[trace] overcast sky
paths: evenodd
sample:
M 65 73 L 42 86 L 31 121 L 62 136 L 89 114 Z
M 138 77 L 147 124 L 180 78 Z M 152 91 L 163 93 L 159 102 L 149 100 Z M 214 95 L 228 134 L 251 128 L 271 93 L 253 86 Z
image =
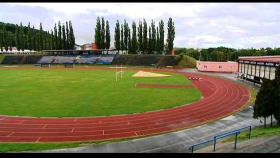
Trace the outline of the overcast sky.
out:
M 167 31 L 167 23 L 170 16 L 175 24 L 175 32 L 174 47 L 197 48 L 206 48 L 223 46 L 237 49 L 246 48 L 253 48 L 280 47 L 280 3 L 211 3 L 205 2 L 196 3 L 192 2 L 172 3 L 117 3 L 108 2 L 104 3 L 90 3 L 0 3 L 0 22 L 19 24 L 22 22 L 23 26 L 28 26 L 28 22 L 38 30 L 41 21 L 44 29 L 42 30 L 49 31 L 54 28 L 55 23 L 58 24 L 58 20 L 65 25 L 66 21 L 71 21 L 73 26 L 76 43 L 80 45 L 88 43 L 94 42 L 94 35 L 95 25 L 97 17 L 104 17 L 104 21 L 108 20 L 110 25 L 111 39 L 111 46 L 113 46 L 115 24 L 118 19 L 122 25 L 125 19 L 131 28 L 132 21 L 135 21 L 138 28 L 138 21 L 146 20 L 148 27 L 151 25 L 151 20 L 154 20 L 156 25 L 163 19 L 166 35 Z

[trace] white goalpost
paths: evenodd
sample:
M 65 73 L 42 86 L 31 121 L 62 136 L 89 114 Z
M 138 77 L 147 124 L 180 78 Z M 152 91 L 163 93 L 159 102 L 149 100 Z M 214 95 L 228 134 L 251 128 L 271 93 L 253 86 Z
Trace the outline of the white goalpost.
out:
M 123 74 L 122 68 L 122 64 L 121 63 L 120 70 L 119 72 L 118 69 L 117 64 L 116 67 L 116 83 L 118 80 L 118 76 L 120 73 L 121 79 Z

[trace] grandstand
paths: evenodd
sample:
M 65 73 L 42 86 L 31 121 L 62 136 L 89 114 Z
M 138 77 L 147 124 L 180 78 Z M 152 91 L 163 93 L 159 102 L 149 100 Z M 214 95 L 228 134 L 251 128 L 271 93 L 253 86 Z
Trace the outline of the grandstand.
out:
M 55 56 L 50 55 L 52 56 L 45 55 L 43 56 L 42 56 L 41 60 L 40 58 L 38 62 L 35 63 L 38 64 L 43 64 L 41 63 L 49 64 L 53 63 L 54 59 L 55 61 Z
M 75 61 L 74 60 L 74 64 L 95 64 L 97 60 L 99 57 L 99 55 L 91 54 L 93 55 L 78 55 Z
M 112 62 L 115 56 L 115 54 L 104 54 L 100 55 L 100 56 L 97 61 L 97 64 L 103 64 L 110 65 Z
M 15 64 L 20 64 L 23 58 L 23 55 L 8 55 L 4 56 L 4 57 L 1 63 L 2 64 L 12 64 L 10 65 Z
M 173 66 L 175 62 L 175 56 L 165 55 L 147 55 L 125 54 L 115 54 L 114 52 L 110 53 L 105 53 L 104 51 L 100 53 L 91 53 L 89 49 L 86 53 L 82 50 L 78 50 L 74 52 L 64 51 L 64 54 L 60 53 L 54 53 L 52 50 L 51 53 L 46 53 L 43 55 L 31 55 L 27 54 L 21 55 L 23 54 L 13 55 L 3 55 L 1 64 L 6 65 L 29 64 L 33 64 L 34 66 L 47 65 L 48 67 L 53 64 L 56 65 L 64 64 L 79 65 L 119 65 L 144 66 L 154 66 L 158 68 L 169 66 Z
M 54 64 L 67 64 L 72 63 L 73 64 L 75 62 L 77 55 L 63 55 L 59 56 L 55 56 L 54 60 L 53 61 Z

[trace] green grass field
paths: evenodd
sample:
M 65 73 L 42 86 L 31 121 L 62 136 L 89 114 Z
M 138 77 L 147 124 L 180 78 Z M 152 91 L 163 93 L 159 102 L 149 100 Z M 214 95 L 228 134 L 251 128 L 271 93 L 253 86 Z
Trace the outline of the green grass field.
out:
M 168 73 L 171 77 L 155 78 L 136 78 L 130 77 L 138 71 L 128 71 L 124 70 L 123 78 L 115 82 L 115 73 L 114 69 L 110 71 L 87 69 L 89 70 L 61 69 L 54 69 L 41 68 L 37 69 L 0 69 L 0 83 L 1 87 L 0 92 L 0 115 L 21 116 L 46 117 L 80 117 L 103 116 L 138 113 L 169 108 L 197 101 L 201 98 L 201 93 L 196 89 L 162 88 L 135 87 L 135 83 L 152 84 L 166 84 L 187 85 L 191 84 L 186 77 L 178 74 Z

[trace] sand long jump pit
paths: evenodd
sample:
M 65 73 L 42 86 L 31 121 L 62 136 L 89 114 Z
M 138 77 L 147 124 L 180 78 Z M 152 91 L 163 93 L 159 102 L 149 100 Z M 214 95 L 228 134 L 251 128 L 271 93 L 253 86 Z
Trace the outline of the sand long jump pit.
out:
M 192 85 L 171 85 L 155 84 L 135 84 L 135 87 L 146 87 L 163 88 L 196 88 Z M 162 74 L 149 72 L 143 71 L 139 71 L 132 76 L 133 77 L 146 77 L 150 78 L 161 77 L 168 77 L 172 75 L 170 75 Z
M 133 77 L 167 77 L 171 75 L 169 75 L 162 74 L 149 72 L 144 71 L 138 71 L 137 73 L 132 76 Z

